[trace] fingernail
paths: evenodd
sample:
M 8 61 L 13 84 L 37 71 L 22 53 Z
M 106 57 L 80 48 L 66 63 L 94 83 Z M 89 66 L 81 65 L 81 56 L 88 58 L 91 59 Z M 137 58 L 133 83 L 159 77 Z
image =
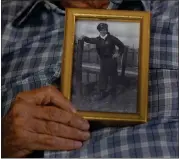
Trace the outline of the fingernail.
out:
M 72 108 L 73 113 L 76 113 L 77 112 L 75 108 Z
M 82 142 L 76 141 L 74 143 L 75 148 L 80 148 L 82 146 Z
M 86 130 L 89 129 L 90 125 L 89 125 L 88 121 L 84 120 L 82 122 L 82 128 Z
M 78 112 L 76 110 L 72 105 L 71 109 L 73 113 L 74 113 Z
M 90 137 L 90 133 L 89 132 L 85 132 L 84 135 L 84 139 L 88 139 Z

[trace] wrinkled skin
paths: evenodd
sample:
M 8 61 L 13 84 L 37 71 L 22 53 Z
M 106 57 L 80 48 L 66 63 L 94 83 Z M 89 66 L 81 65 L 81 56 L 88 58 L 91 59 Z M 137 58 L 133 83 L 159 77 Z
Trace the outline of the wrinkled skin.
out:
M 76 114 L 74 109 L 70 102 L 66 100 L 58 90 L 52 86 L 42 88 L 26 92 L 19 93 L 13 103 L 11 108 L 7 114 L 2 120 L 2 157 L 24 157 L 29 154 L 35 150 L 71 150 L 80 148 L 82 146 L 82 142 L 88 139 L 90 135 L 88 131 L 89 127 L 88 122 Z

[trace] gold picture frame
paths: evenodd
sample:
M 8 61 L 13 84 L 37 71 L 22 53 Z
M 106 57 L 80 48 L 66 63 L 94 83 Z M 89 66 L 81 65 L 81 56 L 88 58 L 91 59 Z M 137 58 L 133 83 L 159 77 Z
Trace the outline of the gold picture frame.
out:
M 65 35 L 64 39 L 62 64 L 61 81 L 60 85 L 62 94 L 69 100 L 71 100 L 72 88 L 73 59 L 73 54 L 75 46 L 75 29 L 77 20 L 106 20 L 120 22 L 133 22 L 139 23 L 140 29 L 139 42 L 138 65 L 139 63 L 138 70 L 139 74 L 138 75 L 137 90 L 137 94 L 136 113 L 111 112 L 91 111 L 83 111 L 79 110 L 77 113 L 82 116 L 87 120 L 99 122 L 107 125 L 124 124 L 124 125 L 133 124 L 138 124 L 147 122 L 148 118 L 148 84 L 149 62 L 149 56 L 150 34 L 150 13 L 141 11 L 123 11 L 115 10 L 91 9 L 87 9 L 67 8 L 66 11 Z

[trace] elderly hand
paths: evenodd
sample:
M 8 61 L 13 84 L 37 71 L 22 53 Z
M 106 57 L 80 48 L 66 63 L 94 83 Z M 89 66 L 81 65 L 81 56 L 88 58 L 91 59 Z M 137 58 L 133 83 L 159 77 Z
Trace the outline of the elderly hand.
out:
M 24 157 L 29 154 L 35 150 L 71 150 L 80 148 L 82 146 L 82 142 L 88 139 L 90 135 L 88 131 L 89 127 L 89 123 L 80 116 L 76 115 L 75 110 L 72 106 L 70 102 L 66 100 L 58 90 L 52 86 L 42 88 L 26 92 L 19 93 L 16 98 L 11 108 L 7 114 L 2 120 L 2 157 Z

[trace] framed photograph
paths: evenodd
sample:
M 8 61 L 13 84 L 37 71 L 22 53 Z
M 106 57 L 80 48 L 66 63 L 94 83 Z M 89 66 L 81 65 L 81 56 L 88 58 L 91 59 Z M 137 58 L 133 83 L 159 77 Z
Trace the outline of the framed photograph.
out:
M 63 51 L 61 81 L 61 91 L 66 98 L 71 101 L 78 111 L 78 114 L 91 121 L 97 121 L 108 125 L 119 124 L 137 124 L 147 122 L 148 116 L 148 81 L 149 59 L 150 31 L 150 12 L 108 10 L 68 8 L 66 11 L 65 33 Z

